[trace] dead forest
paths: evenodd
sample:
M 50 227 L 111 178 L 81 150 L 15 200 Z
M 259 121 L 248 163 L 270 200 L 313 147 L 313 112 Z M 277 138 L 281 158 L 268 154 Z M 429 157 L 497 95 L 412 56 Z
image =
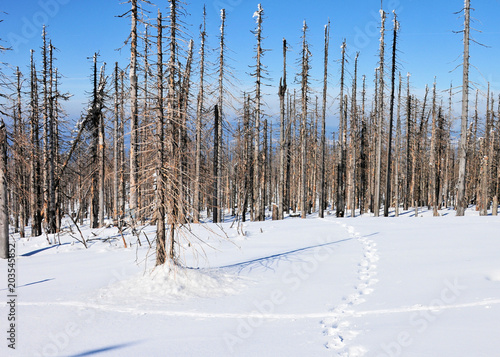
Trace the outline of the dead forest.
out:
M 457 35 L 457 42 L 463 40 L 463 84 L 443 92 L 434 81 L 421 97 L 412 92 L 412 77 L 398 68 L 400 25 L 396 13 L 380 10 L 380 42 L 377 65 L 372 74 L 358 74 L 359 53 L 351 54 L 351 61 L 345 60 L 350 46 L 345 41 L 340 50 L 330 48 L 330 22 L 325 18 L 323 47 L 313 54 L 324 62 L 321 92 L 312 88 L 308 24 L 304 20 L 300 47 L 291 51 L 288 43 L 299 39 L 283 39 L 281 50 L 283 61 L 280 78 L 272 80 L 272 89 L 279 104 L 279 113 L 266 112 L 262 83 L 267 74 L 264 40 L 266 19 L 261 5 L 256 6 L 254 36 L 253 90 L 239 93 L 230 87 L 226 37 L 226 11 L 220 11 L 220 27 L 214 31 L 206 29 L 206 12 L 195 18 L 203 18 L 192 38 L 186 38 L 185 13 L 196 11 L 178 0 L 169 0 L 166 8 L 144 0 L 128 0 L 120 20 L 130 23 L 130 33 L 122 34 L 131 62 L 108 64 L 97 54 L 90 54 L 89 104 L 78 121 L 66 116 L 63 105 L 71 94 L 60 91 L 56 54 L 57 40 L 43 27 L 40 48 L 31 50 L 31 70 L 24 74 L 14 65 L 1 67 L 0 184 L 0 233 L 8 243 L 9 227 L 23 237 L 57 234 L 66 215 L 80 226 L 87 218 L 90 226 L 153 224 L 157 226 L 156 263 L 175 262 L 179 231 L 190 224 L 211 221 L 218 223 L 229 217 L 244 222 L 298 216 L 305 218 L 314 212 L 344 217 L 370 213 L 376 216 L 398 216 L 401 210 L 429 207 L 437 217 L 440 208 L 453 207 L 459 216 L 471 204 L 483 215 L 497 215 L 500 190 L 500 96 L 469 84 L 470 0 L 465 0 L 463 36 Z M 327 131 L 327 108 L 334 106 L 338 125 L 335 131 Z M 290 62 L 300 62 L 300 73 L 291 73 Z M 328 93 L 333 85 L 340 91 L 333 99 Z M 207 61 L 208 52 L 216 52 L 217 61 Z M 452 109 L 456 102 L 461 102 L 461 114 Z M 207 48 L 207 36 L 213 47 Z

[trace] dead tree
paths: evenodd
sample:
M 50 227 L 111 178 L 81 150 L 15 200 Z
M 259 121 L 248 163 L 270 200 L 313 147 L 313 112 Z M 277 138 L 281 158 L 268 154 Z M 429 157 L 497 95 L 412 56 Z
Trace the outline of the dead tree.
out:
M 225 24 L 226 18 L 225 9 L 221 9 L 221 15 L 219 55 L 218 78 L 218 98 L 216 107 L 218 113 L 214 115 L 214 172 L 213 213 L 213 222 L 216 223 L 223 221 L 222 196 L 222 168 L 223 146 L 223 110 L 224 88 L 225 51 Z
M 430 164 L 431 186 L 430 195 L 431 201 L 433 208 L 433 216 L 439 216 L 438 209 L 438 199 L 439 193 L 436 194 L 438 180 L 436 176 L 438 172 L 436 167 L 437 163 L 437 126 L 437 122 L 436 95 L 436 81 L 434 81 L 433 90 L 432 117 L 431 141 L 430 156 Z
M 41 174 L 40 159 L 39 117 L 38 81 L 35 63 L 33 57 L 34 50 L 31 50 L 31 66 L 30 89 L 30 105 L 31 145 L 31 173 L 30 182 L 31 190 L 30 195 L 31 197 L 32 237 L 36 237 L 42 235 L 42 213 L 41 215 L 42 199 Z
M 389 115 L 389 129 L 388 140 L 387 159 L 386 182 L 386 199 L 384 207 L 384 216 L 388 217 L 389 213 L 389 209 L 391 204 L 391 180 L 392 142 L 393 122 L 394 110 L 395 88 L 396 59 L 397 36 L 399 29 L 399 24 L 397 20 L 396 14 L 393 10 L 394 18 L 394 22 L 392 52 L 391 86 L 390 106 Z
M 407 73 L 407 82 L 406 105 L 406 157 L 405 161 L 406 173 L 405 178 L 406 182 L 405 187 L 405 192 L 404 209 L 408 210 L 409 206 L 412 204 L 410 196 L 411 176 L 412 172 L 411 147 L 412 149 L 411 142 L 412 138 L 411 134 L 412 128 L 412 118 L 411 120 L 412 112 L 412 98 L 410 94 L 410 73 Z
M 131 42 L 130 69 L 129 75 L 130 79 L 130 99 L 131 121 L 130 128 L 131 132 L 130 145 L 130 189 L 129 206 L 132 220 L 136 219 L 138 204 L 138 167 L 139 163 L 138 160 L 139 142 L 138 137 L 139 131 L 138 108 L 138 85 L 137 64 L 138 48 L 137 50 L 138 36 L 138 32 L 137 27 L 139 19 L 138 14 L 137 0 L 130 0 L 131 6 L 131 29 L 130 38 Z
M 13 147 L 12 147 L 14 163 L 14 169 L 12 193 L 12 212 L 14 220 L 14 228 L 16 233 L 19 232 L 21 238 L 25 238 L 25 226 L 27 222 L 27 199 L 26 194 L 28 190 L 26 186 L 25 173 L 25 143 L 24 125 L 22 117 L 22 74 L 17 66 L 15 73 L 15 84 L 16 96 L 13 100 L 13 120 L 14 124 L 13 133 Z
M 307 140 L 306 135 L 308 111 L 308 88 L 309 84 L 310 54 L 309 47 L 306 39 L 307 25 L 304 20 L 303 29 L 302 41 L 301 58 L 302 56 L 301 65 L 301 103 L 302 109 L 300 131 L 300 153 L 301 161 L 300 188 L 301 186 L 300 196 L 301 218 L 305 219 L 307 211 L 307 181 L 306 177 L 307 169 Z
M 114 75 L 113 82 L 114 80 L 114 104 L 113 137 L 113 220 L 118 223 L 119 209 L 119 188 L 120 184 L 119 180 L 120 162 L 120 152 L 119 148 L 120 138 L 119 134 L 121 122 L 120 121 L 120 104 L 119 77 L 119 71 L 118 62 L 115 62 Z
M 460 140 L 458 150 L 458 157 L 459 163 L 457 191 L 456 214 L 458 216 L 464 216 L 467 205 L 465 198 L 466 178 L 466 170 L 467 156 L 466 152 L 467 142 L 468 103 L 469 83 L 469 53 L 470 31 L 470 0 L 464 0 L 464 13 L 465 17 L 464 21 L 463 40 L 464 45 L 463 62 L 462 102 L 461 124 L 460 128 L 461 128 Z
M 44 217 L 46 224 L 46 230 L 48 234 L 54 234 L 57 230 L 56 207 L 55 176 L 55 162 L 56 158 L 55 145 L 55 129 L 57 124 L 55 121 L 55 113 L 58 109 L 54 107 L 54 99 L 56 95 L 53 91 L 54 76 L 53 67 L 53 47 L 51 42 L 47 43 L 47 35 L 44 26 L 42 35 L 43 39 L 43 45 L 42 49 L 43 57 L 43 121 L 43 158 L 44 164 L 43 169 L 44 205 Z
M 380 40 L 379 55 L 380 57 L 378 71 L 379 75 L 378 77 L 379 81 L 378 92 L 374 95 L 378 96 L 378 106 L 376 110 L 377 115 L 376 154 L 374 198 L 374 213 L 375 217 L 378 217 L 380 212 L 380 199 L 382 155 L 382 132 L 384 113 L 384 63 L 385 57 L 384 53 L 385 47 L 385 43 L 384 39 L 385 33 L 385 26 L 386 14 L 381 8 L 380 13 L 381 17 Z M 386 198 L 386 206 L 387 204 L 387 196 Z
M 256 56 L 256 62 L 255 77 L 256 81 L 255 92 L 255 118 L 254 141 L 254 203 L 256 203 L 256 215 L 255 220 L 262 221 L 265 219 L 265 209 L 264 184 L 263 179 L 264 175 L 263 168 L 264 161 L 261 152 L 260 141 L 261 133 L 261 106 L 262 108 L 261 97 L 262 65 L 261 60 L 263 54 L 263 50 L 261 46 L 262 42 L 262 35 L 263 9 L 259 3 L 258 5 L 258 9 L 253 16 L 256 17 L 257 28 L 254 32 L 257 39 Z
M 187 223 L 188 219 L 189 194 L 188 189 L 190 185 L 189 181 L 188 164 L 188 141 L 187 126 L 191 77 L 191 71 L 193 59 L 193 52 L 194 42 L 191 38 L 188 45 L 188 52 L 184 71 L 181 75 L 179 93 L 179 110 L 178 143 L 179 151 L 178 149 L 179 156 L 178 160 L 179 164 L 179 202 L 178 206 L 179 212 L 179 223 L 183 224 Z
M 362 94 L 361 118 L 360 141 L 359 166 L 359 198 L 360 216 L 365 212 L 366 204 L 366 195 L 368 187 L 367 178 L 368 162 L 368 139 L 367 126 L 365 112 L 366 84 L 366 77 L 363 75 Z
M 359 52 L 357 52 L 355 58 L 354 74 L 352 91 L 351 102 L 351 126 L 350 131 L 351 135 L 350 139 L 351 147 L 351 165 L 349 199 L 349 205 L 351 209 L 351 217 L 355 217 L 356 203 L 356 178 L 357 170 L 356 171 L 357 160 L 357 130 L 358 123 L 357 100 L 357 82 L 358 64 Z
M 165 141 L 164 128 L 165 123 L 164 116 L 164 81 L 163 58 L 163 50 L 162 46 L 163 40 L 162 30 L 163 30 L 161 10 L 158 10 L 157 25 L 157 61 L 156 65 L 157 69 L 157 83 L 156 130 L 155 134 L 156 154 L 156 184 L 155 189 L 156 207 L 155 211 L 157 231 L 156 242 L 156 265 L 161 265 L 165 263 L 167 254 L 166 249 L 165 209 L 165 154 L 164 139 Z
M 9 259 L 9 221 L 8 198 L 7 173 L 7 133 L 5 123 L 0 119 L 0 258 L 5 259 Z
M 177 263 L 177 254 L 175 249 L 176 241 L 175 237 L 176 231 L 179 225 L 179 190 L 180 192 L 178 172 L 179 174 L 178 149 L 175 139 L 178 132 L 179 118 L 179 109 L 176 100 L 179 72 L 177 56 L 178 46 L 177 40 L 178 40 L 178 0 L 169 0 L 170 5 L 169 24 L 169 58 L 167 66 L 167 70 L 168 80 L 167 84 L 166 123 L 165 153 L 169 160 L 168 170 L 166 174 L 167 178 L 165 196 L 166 196 L 167 224 L 169 229 L 168 236 L 167 252 L 169 260 L 175 264 Z
M 324 32 L 325 30 L 324 39 L 324 62 L 323 85 L 322 117 L 321 122 L 321 133 L 320 148 L 321 152 L 320 157 L 320 168 L 319 191 L 319 217 L 324 218 L 325 201 L 326 195 L 325 189 L 326 187 L 325 180 L 326 162 L 325 164 L 326 150 L 326 103 L 327 99 L 328 77 L 328 62 L 330 31 L 330 20 L 326 26 L 325 24 Z
M 278 219 L 283 219 L 283 214 L 285 207 L 284 199 L 285 193 L 285 144 L 286 140 L 285 135 L 285 120 L 286 112 L 285 97 L 287 89 L 286 72 L 286 60 L 287 44 L 286 39 L 283 38 L 283 76 L 280 80 L 278 93 L 280 101 L 280 146 L 279 144 L 280 152 L 279 176 L 278 193 Z
M 486 116 L 485 131 L 483 143 L 483 148 L 481 160 L 481 174 L 479 179 L 480 183 L 480 193 L 481 193 L 479 205 L 480 207 L 480 215 L 485 217 L 488 213 L 488 206 L 490 201 L 489 197 L 490 175 L 490 159 L 492 155 L 491 143 L 494 141 L 491 138 L 492 127 L 491 123 L 490 98 L 490 86 L 488 82 L 488 88 L 486 102 Z
M 205 65 L 206 26 L 206 9 L 204 5 L 203 12 L 203 23 L 200 29 L 200 36 L 201 40 L 200 49 L 200 60 L 199 64 L 200 76 L 197 103 L 196 121 L 195 154 L 195 175 L 194 182 L 193 205 L 193 219 L 196 224 L 200 219 L 200 213 L 201 207 L 200 203 L 201 169 L 201 152 L 202 132 L 204 108 Z
M 399 186 L 400 178 L 401 144 L 401 100 L 402 84 L 402 80 L 401 73 L 399 73 L 398 101 L 397 119 L 396 128 L 395 156 L 394 179 L 394 183 L 395 209 L 395 217 L 399 217 L 400 195 L 400 184 Z
M 346 139 L 347 135 L 346 131 L 347 125 L 345 122 L 346 118 L 345 114 L 347 110 L 344 105 L 344 85 L 345 61 L 346 43 L 344 39 L 341 48 L 342 53 L 341 66 L 341 72 L 340 93 L 339 100 L 340 104 L 339 119 L 340 117 L 339 126 L 339 158 L 337 166 L 337 202 L 336 217 L 344 217 L 345 213 L 346 173 Z
M 93 57 L 93 87 L 92 102 L 86 123 L 92 139 L 91 146 L 91 205 L 90 224 L 91 228 L 97 228 L 104 225 L 104 167 L 105 163 L 104 144 L 104 116 L 103 111 L 104 107 L 106 79 L 104 75 L 105 67 L 105 63 L 101 68 L 100 75 L 98 81 L 97 62 L 97 52 Z
M 212 219 L 214 223 L 220 223 L 219 212 L 220 212 L 219 207 L 220 204 L 219 199 L 219 189 L 220 180 L 218 179 L 220 175 L 219 170 L 220 167 L 219 162 L 220 157 L 219 152 L 220 147 L 219 142 L 219 135 L 220 117 L 220 113 L 217 103 L 214 107 L 214 139 L 213 162 L 213 173 L 214 177 L 213 184 L 213 219 Z
M 0 119 L 0 259 L 9 259 L 9 221 L 8 198 L 7 173 L 8 172 L 7 163 L 7 147 L 8 147 L 6 126 L 2 119 Z M 6 50 L 6 48 L 0 46 L 0 52 Z M 0 97 L 4 97 L 2 93 L 0 93 Z M 2 73 L 0 71 L 0 78 L 2 77 Z

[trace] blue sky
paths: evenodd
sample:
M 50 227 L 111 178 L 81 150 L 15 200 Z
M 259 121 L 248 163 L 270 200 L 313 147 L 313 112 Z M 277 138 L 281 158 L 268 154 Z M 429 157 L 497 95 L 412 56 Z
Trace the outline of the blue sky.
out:
M 4 41 L 3 45 L 12 46 L 13 50 L 0 55 L 0 61 L 19 66 L 24 73 L 28 74 L 29 52 L 31 48 L 36 50 L 40 60 L 41 24 L 47 24 L 49 36 L 58 49 L 56 66 L 64 77 L 61 86 L 62 90 L 74 94 L 74 98 L 66 105 L 69 116 L 77 116 L 86 106 L 85 92 L 91 88 L 90 79 L 91 62 L 88 58 L 98 51 L 101 60 L 108 63 L 108 74 L 116 60 L 124 68 L 128 62 L 128 48 L 118 51 L 130 32 L 129 19 L 115 17 L 129 10 L 129 5 L 116 0 L 22 0 L 3 2 L 0 8 L 4 22 L 0 23 L 0 36 Z M 329 64 L 331 96 L 336 98 L 340 67 L 338 62 L 342 40 L 346 39 L 351 62 L 348 68 L 351 73 L 355 52 L 360 50 L 359 75 L 367 75 L 367 83 L 371 85 L 377 61 L 380 0 L 341 1 L 323 0 L 306 1 L 300 0 L 261 0 L 265 12 L 264 29 L 264 48 L 271 50 L 264 55 L 263 63 L 269 67 L 268 110 L 272 115 L 275 107 L 277 84 L 281 75 L 281 41 L 284 36 L 292 46 L 292 51 L 288 53 L 289 74 L 299 71 L 294 67 L 299 54 L 302 23 L 306 19 L 310 29 L 308 35 L 313 55 L 312 70 L 313 86 L 321 87 L 323 52 L 323 29 L 329 18 L 331 22 L 330 60 Z M 452 33 L 462 28 L 463 20 L 456 12 L 462 9 L 464 1 L 396 0 L 384 0 L 383 7 L 387 13 L 396 10 L 401 26 L 399 46 L 399 69 L 403 74 L 410 73 L 414 93 L 422 93 L 426 84 L 431 85 L 436 75 L 439 89 L 446 90 L 452 80 L 455 86 L 461 85 L 461 68 L 449 73 L 461 63 L 462 35 Z M 251 31 L 256 24 L 252 17 L 259 1 L 239 0 L 216 0 L 212 1 L 190 1 L 185 5 L 188 15 L 186 19 L 188 36 L 192 36 L 198 45 L 198 33 L 203 4 L 207 6 L 209 45 L 212 49 L 218 46 L 219 14 L 220 8 L 225 7 L 227 14 L 227 41 L 234 77 L 238 79 L 234 92 L 246 89 L 251 82 L 249 66 L 254 63 L 253 54 L 255 39 Z M 473 0 L 472 5 L 475 9 L 472 16 L 478 20 L 473 25 L 483 33 L 472 33 L 476 40 L 490 47 L 472 46 L 471 63 L 478 69 L 472 68 L 471 79 L 484 91 L 489 80 L 494 91 L 500 92 L 500 73 L 498 63 L 500 56 L 500 0 Z M 167 14 L 168 1 L 156 0 L 156 4 Z M 388 15 L 387 29 L 392 29 L 392 14 Z M 332 119 L 336 114 L 335 103 L 329 112 Z M 386 38 L 389 42 L 393 33 L 387 30 Z M 458 94 L 454 102 L 460 103 Z M 387 57 L 387 70 L 390 63 Z

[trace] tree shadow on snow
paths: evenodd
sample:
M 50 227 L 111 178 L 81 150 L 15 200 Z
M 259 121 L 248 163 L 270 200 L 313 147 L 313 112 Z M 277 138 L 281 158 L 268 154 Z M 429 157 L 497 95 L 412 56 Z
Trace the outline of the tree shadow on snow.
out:
M 62 246 L 72 244 L 70 243 L 65 243 L 61 244 L 58 244 L 52 245 L 42 248 L 29 252 L 25 253 L 19 256 L 25 257 L 28 257 L 39 253 L 49 249 L 56 248 Z
M 144 341 L 134 341 L 136 342 L 132 342 L 126 343 L 113 345 L 96 349 L 69 356 L 70 357 L 82 357 L 96 355 L 102 353 L 108 352 L 124 348 L 138 344 L 142 343 Z
M 250 271 L 258 268 L 262 268 L 274 271 L 273 265 L 278 264 L 283 261 L 292 262 L 303 261 L 304 259 L 300 258 L 297 253 L 301 253 L 306 251 L 338 244 L 344 242 L 349 241 L 355 238 L 346 238 L 338 241 L 320 244 L 301 248 L 289 251 L 268 256 L 234 264 L 227 265 L 218 267 L 215 269 L 232 269 L 236 268 L 239 274 L 246 269 Z
M 55 278 L 46 279 L 34 282 L 29 283 L 22 285 L 16 287 L 19 288 L 20 288 L 28 286 L 42 283 L 47 282 L 53 280 L 55 280 Z M 0 289 L 0 291 L 8 290 L 8 288 L 4 288 L 6 289 Z

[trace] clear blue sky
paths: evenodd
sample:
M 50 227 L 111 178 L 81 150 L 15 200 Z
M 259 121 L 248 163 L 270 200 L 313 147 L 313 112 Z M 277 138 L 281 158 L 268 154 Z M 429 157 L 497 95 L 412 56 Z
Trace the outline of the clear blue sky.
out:
M 45 22 L 54 45 L 58 48 L 56 65 L 63 76 L 61 89 L 76 95 L 66 107 L 71 117 L 77 116 L 85 107 L 87 100 L 84 92 L 91 89 L 89 77 L 91 66 L 90 58 L 97 50 L 101 55 L 100 59 L 108 63 L 108 74 L 115 60 L 124 68 L 128 62 L 128 46 L 120 52 L 115 50 L 122 46 L 130 30 L 129 19 L 115 17 L 129 10 L 129 5 L 116 0 L 21 0 L 17 1 L 3 1 L 0 10 L 7 14 L 0 14 L 4 21 L 0 25 L 0 36 L 4 41 L 3 45 L 11 46 L 14 50 L 0 55 L 0 61 L 19 66 L 24 73 L 28 73 L 29 49 L 35 49 L 40 60 L 41 26 Z M 368 83 L 372 83 L 374 70 L 377 65 L 379 14 L 380 0 L 339 1 L 325 0 L 304 1 L 300 0 L 261 0 L 266 16 L 264 23 L 265 48 L 269 49 L 262 62 L 269 67 L 270 77 L 267 101 L 273 114 L 276 88 L 281 72 L 281 41 L 284 36 L 293 48 L 289 55 L 289 72 L 299 72 L 295 67 L 300 47 L 300 33 L 303 20 L 307 20 L 310 30 L 308 35 L 313 55 L 313 86 L 322 86 L 323 28 L 329 17 L 331 21 L 330 62 L 330 83 L 332 98 L 336 96 L 340 69 L 338 62 L 341 42 L 345 38 L 352 61 L 349 67 L 351 74 L 355 51 L 360 50 L 360 76 L 366 73 Z M 401 24 L 399 54 L 400 71 L 404 74 L 410 71 L 414 91 L 421 94 L 426 83 L 431 85 L 436 75 L 439 89 L 447 89 L 452 81 L 457 86 L 461 84 L 461 68 L 449 73 L 461 63 L 462 35 L 451 32 L 462 28 L 463 18 L 453 13 L 462 10 L 463 1 L 397 0 L 385 0 L 383 6 L 386 13 L 396 9 Z M 227 14 L 227 40 L 234 76 L 240 80 L 238 87 L 244 88 L 252 81 L 247 74 L 251 70 L 248 66 L 254 64 L 253 51 L 255 39 L 251 32 L 256 23 L 252 17 L 259 1 L 241 0 L 216 0 L 212 1 L 191 1 L 186 4 L 188 33 L 198 43 L 198 33 L 203 4 L 207 6 L 209 46 L 216 48 L 218 44 L 219 16 L 220 8 L 225 7 Z M 483 33 L 473 33 L 474 38 L 490 48 L 473 45 L 471 52 L 471 63 L 479 69 L 472 69 L 471 77 L 484 91 L 486 81 L 490 81 L 493 91 L 500 92 L 500 69 L 498 63 L 500 56 L 500 0 L 472 0 L 473 17 L 478 19 L 473 25 Z M 168 2 L 163 0 L 154 1 L 166 15 Z M 388 15 L 387 29 L 392 29 L 392 14 Z M 336 116 L 336 110 L 331 107 L 330 116 Z M 387 42 L 393 34 L 387 30 Z M 454 102 L 461 100 L 457 94 Z M 387 69 L 391 62 L 387 59 Z

